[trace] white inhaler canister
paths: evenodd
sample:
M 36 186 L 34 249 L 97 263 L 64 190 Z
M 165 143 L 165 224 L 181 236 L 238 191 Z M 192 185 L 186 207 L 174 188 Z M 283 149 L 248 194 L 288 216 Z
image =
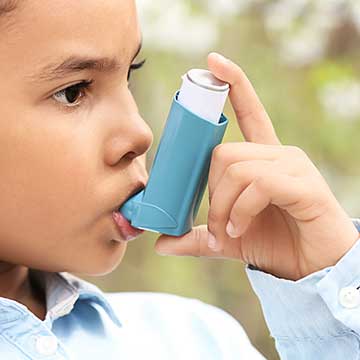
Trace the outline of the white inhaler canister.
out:
M 183 82 L 178 97 L 179 103 L 198 116 L 203 118 L 216 124 L 219 122 L 229 91 L 229 84 L 220 80 L 213 75 L 210 71 L 202 69 L 192 69 L 182 76 Z

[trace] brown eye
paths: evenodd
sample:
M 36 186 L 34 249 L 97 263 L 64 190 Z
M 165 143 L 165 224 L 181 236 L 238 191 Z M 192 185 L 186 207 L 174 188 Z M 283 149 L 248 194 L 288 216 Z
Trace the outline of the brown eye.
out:
M 57 101 L 67 106 L 74 106 L 78 105 L 79 101 L 84 96 L 84 90 L 88 88 L 92 81 L 83 81 L 83 82 L 76 84 L 59 91 L 53 95 L 53 98 Z

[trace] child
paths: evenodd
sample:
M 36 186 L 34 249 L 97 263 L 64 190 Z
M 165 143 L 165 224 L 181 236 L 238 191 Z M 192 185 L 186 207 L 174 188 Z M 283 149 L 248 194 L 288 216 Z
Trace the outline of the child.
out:
M 0 59 L 1 183 L 0 236 L 1 252 L 0 277 L 0 359 L 138 359 L 146 357 L 153 359 L 264 359 L 251 345 L 240 325 L 225 311 L 199 301 L 168 294 L 144 293 L 104 293 L 94 285 L 69 274 L 73 272 L 96 276 L 110 273 L 120 262 L 126 249 L 126 243 L 141 233 L 117 224 L 116 210 L 134 193 L 146 185 L 145 156 L 153 141 L 151 130 L 139 114 L 127 82 L 132 71 L 142 65 L 133 62 L 140 49 L 141 37 L 134 0 L 108 1 L 82 0 L 75 2 L 62 1 L 0 0 Z M 209 69 L 217 76 L 231 85 L 230 98 L 246 142 L 223 144 L 214 150 L 209 179 L 211 204 L 208 225 L 197 227 L 183 237 L 160 236 L 155 249 L 160 253 L 235 258 L 252 265 L 247 271 L 262 302 L 267 319 L 283 358 L 319 358 L 320 351 L 328 351 L 327 360 L 338 353 L 354 355 L 358 347 L 358 334 L 336 320 L 341 314 L 331 312 L 315 293 L 316 285 L 302 280 L 331 276 L 345 267 L 351 268 L 357 249 L 358 230 L 340 206 L 316 168 L 299 148 L 280 145 L 270 121 L 250 84 L 238 66 L 216 54 L 209 54 Z M 344 293 L 344 304 L 353 304 L 357 293 L 353 286 Z M 297 305 L 303 298 L 306 302 L 298 315 L 283 298 L 287 296 Z M 290 327 L 289 340 L 283 337 L 286 321 L 292 315 L 298 323 Z M 317 321 L 307 333 L 302 326 L 315 312 Z M 333 300 L 336 282 L 328 280 L 328 302 Z M 268 285 L 278 290 L 269 296 Z M 312 342 L 321 337 L 322 343 Z

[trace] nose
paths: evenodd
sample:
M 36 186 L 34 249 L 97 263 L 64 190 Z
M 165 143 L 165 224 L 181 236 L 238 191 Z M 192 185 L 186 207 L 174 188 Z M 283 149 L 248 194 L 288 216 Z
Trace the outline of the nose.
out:
M 128 162 L 146 153 L 150 148 L 153 142 L 153 134 L 151 129 L 149 126 L 137 112 L 124 116 L 124 120 L 119 120 L 117 127 L 112 129 L 111 136 L 108 140 L 105 151 L 105 162 L 110 166 L 114 166 L 120 163 Z

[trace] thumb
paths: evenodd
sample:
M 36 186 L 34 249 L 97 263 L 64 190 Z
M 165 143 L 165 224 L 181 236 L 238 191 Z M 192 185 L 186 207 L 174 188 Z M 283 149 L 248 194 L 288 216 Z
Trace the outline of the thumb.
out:
M 160 255 L 190 256 L 201 257 L 212 257 L 223 258 L 223 251 L 215 251 L 211 250 L 208 246 L 208 233 L 207 225 L 198 225 L 200 226 L 193 227 L 192 230 L 185 234 L 177 237 L 168 235 L 161 235 L 157 240 L 155 244 L 155 251 Z

